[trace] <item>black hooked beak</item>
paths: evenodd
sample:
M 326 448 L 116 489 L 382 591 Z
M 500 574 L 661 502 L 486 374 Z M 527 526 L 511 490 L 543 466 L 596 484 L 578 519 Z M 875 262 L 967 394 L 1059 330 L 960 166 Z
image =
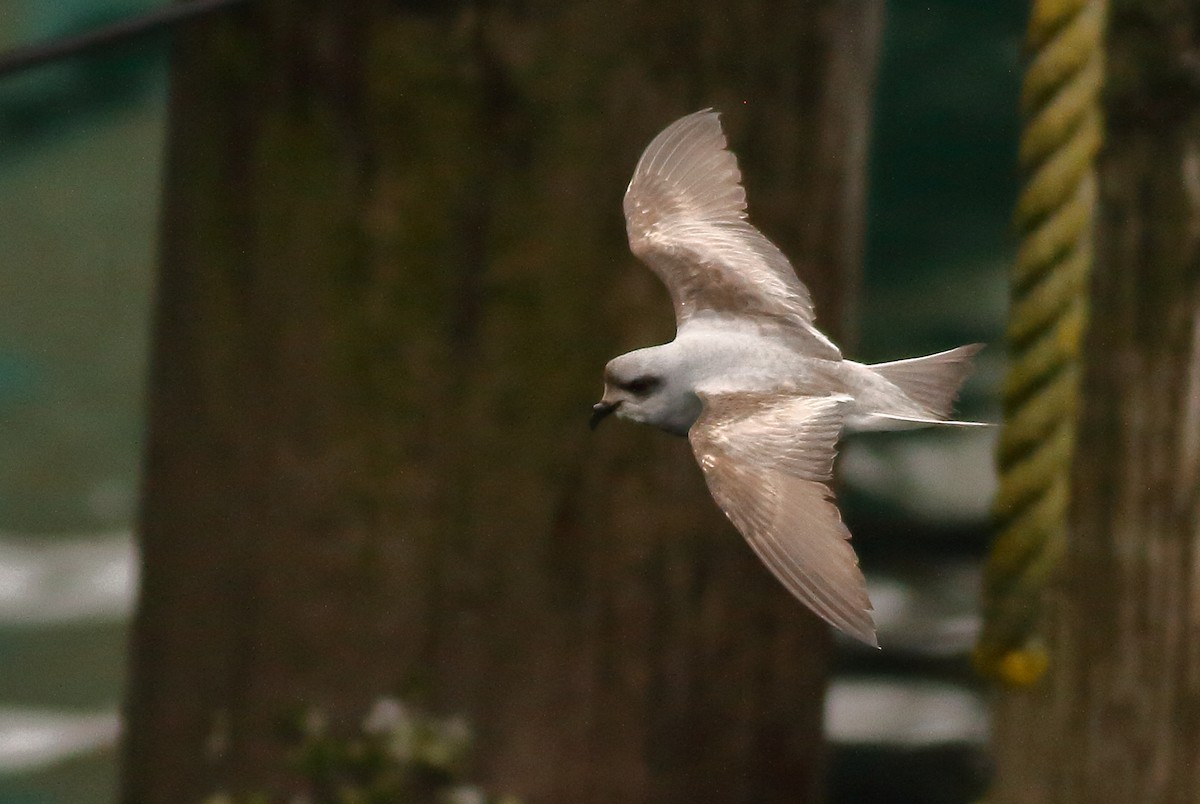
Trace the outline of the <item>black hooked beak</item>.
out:
M 615 411 L 619 407 L 620 402 L 606 402 L 602 401 L 595 404 L 592 408 L 592 414 L 589 423 L 590 428 L 594 430 L 599 424 L 604 419 Z

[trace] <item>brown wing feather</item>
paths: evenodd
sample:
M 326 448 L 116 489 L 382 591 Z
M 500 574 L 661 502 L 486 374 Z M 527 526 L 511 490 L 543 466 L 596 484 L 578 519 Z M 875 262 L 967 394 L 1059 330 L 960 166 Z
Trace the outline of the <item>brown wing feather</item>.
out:
M 802 397 L 784 398 L 741 394 L 705 397 L 705 412 L 688 434 L 714 499 L 772 573 L 799 599 L 830 624 L 872 646 L 878 646 L 866 586 L 845 527 L 828 486 L 845 400 L 838 397 Z
M 746 199 L 736 158 L 727 148 L 717 114 L 708 110 L 685 117 L 668 127 L 653 140 L 640 159 L 625 196 L 624 207 L 631 250 L 656 273 L 670 291 L 679 325 L 701 311 L 766 318 L 790 327 L 815 350 L 815 355 L 837 360 L 841 352 L 813 326 L 814 313 L 810 294 L 785 256 L 746 219 Z

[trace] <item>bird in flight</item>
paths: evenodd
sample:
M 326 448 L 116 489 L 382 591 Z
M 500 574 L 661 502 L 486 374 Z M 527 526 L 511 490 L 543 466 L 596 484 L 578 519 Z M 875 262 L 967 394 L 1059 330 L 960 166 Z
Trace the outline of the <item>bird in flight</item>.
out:
M 593 407 L 592 428 L 610 414 L 688 437 L 713 498 L 771 572 L 795 596 L 828 623 L 871 646 L 879 647 L 865 582 L 830 488 L 836 444 L 843 430 L 893 430 L 939 424 L 974 426 L 949 419 L 957 392 L 980 345 L 969 345 L 928 356 L 872 365 L 844 359 L 838 347 L 815 327 L 811 296 L 782 252 L 747 220 L 746 199 L 736 158 L 729 150 L 716 112 L 705 109 L 674 122 L 652 140 L 639 160 L 623 201 L 630 248 L 666 284 L 676 312 L 676 339 L 616 357 L 605 368 L 603 398 Z

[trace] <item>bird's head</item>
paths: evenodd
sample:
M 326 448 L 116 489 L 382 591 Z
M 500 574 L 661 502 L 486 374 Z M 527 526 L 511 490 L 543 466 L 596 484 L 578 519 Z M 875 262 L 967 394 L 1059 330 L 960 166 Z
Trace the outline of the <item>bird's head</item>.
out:
M 690 388 L 683 387 L 676 381 L 677 373 L 670 371 L 670 363 L 661 352 L 666 347 L 651 347 L 626 354 L 611 360 L 605 368 L 605 387 L 602 399 L 593 406 L 591 425 L 593 429 L 605 418 L 612 414 L 623 419 L 652 425 L 677 435 L 685 435 L 700 412 L 700 401 Z

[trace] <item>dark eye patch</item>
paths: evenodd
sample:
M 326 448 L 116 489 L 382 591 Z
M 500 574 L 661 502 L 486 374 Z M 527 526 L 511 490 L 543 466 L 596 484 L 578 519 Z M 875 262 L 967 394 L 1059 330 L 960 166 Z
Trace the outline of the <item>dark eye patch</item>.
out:
M 644 395 L 653 391 L 661 384 L 660 378 L 647 375 L 643 375 L 635 378 L 627 382 L 620 385 L 622 389 L 637 395 Z

